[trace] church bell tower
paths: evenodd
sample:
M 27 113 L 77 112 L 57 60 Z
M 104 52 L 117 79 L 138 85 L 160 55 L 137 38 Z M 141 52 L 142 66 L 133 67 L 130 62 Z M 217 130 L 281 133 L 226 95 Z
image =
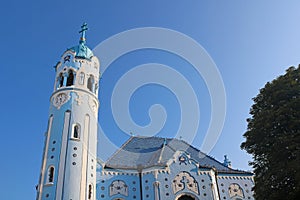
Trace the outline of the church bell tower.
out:
M 97 121 L 99 103 L 98 98 L 99 74 L 99 62 L 90 49 L 86 45 L 85 35 L 88 28 L 85 22 L 81 27 L 81 37 L 78 45 L 66 50 L 58 63 L 55 67 L 56 75 L 55 79 L 54 90 L 50 98 L 50 104 L 48 126 L 45 138 L 43 157 L 39 183 L 37 190 L 37 200 L 95 200 L 96 176 L 96 167 L 97 161 L 96 157 L 97 143 Z

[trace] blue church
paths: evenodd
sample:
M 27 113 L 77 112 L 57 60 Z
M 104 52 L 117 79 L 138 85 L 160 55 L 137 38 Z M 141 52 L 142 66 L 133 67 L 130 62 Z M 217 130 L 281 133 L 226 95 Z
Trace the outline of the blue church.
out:
M 99 102 L 98 95 L 100 65 L 98 59 L 87 46 L 85 36 L 88 25 L 82 24 L 79 44 L 66 50 L 55 67 L 56 74 L 54 88 L 50 101 L 48 126 L 46 134 L 39 183 L 37 187 L 37 200 L 146 200 L 245 200 L 254 200 L 252 189 L 254 185 L 253 173 L 237 170 L 231 168 L 230 161 L 225 157 L 223 164 L 182 140 L 178 139 L 154 137 L 130 137 L 105 163 L 97 158 L 97 130 Z

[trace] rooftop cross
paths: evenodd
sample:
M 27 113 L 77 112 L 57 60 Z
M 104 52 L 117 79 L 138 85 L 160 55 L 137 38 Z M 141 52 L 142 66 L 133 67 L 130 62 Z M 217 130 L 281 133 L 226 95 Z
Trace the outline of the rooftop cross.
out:
M 81 33 L 80 43 L 85 43 L 85 34 L 88 29 L 87 23 L 83 23 L 82 27 L 81 25 L 81 30 L 78 32 Z

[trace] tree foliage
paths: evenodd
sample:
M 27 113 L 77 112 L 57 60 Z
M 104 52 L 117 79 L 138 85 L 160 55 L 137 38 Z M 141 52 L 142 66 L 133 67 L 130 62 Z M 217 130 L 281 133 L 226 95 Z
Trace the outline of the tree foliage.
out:
M 259 94 L 253 99 L 254 103 L 250 110 L 251 117 L 247 119 L 248 125 L 247 131 L 244 134 L 246 141 L 241 144 L 241 148 L 253 155 L 253 162 L 249 163 L 254 167 L 254 175 L 255 185 L 254 189 L 255 195 L 255 199 L 259 200 L 272 199 L 300 199 L 300 109 L 300 64 L 298 68 L 292 67 L 286 70 L 286 74 L 280 76 L 271 82 L 266 84 L 264 88 L 261 89 Z

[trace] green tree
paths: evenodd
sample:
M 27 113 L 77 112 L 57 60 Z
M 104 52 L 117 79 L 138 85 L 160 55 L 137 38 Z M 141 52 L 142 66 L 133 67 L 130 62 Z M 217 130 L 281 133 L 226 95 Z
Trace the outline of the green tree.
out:
M 249 163 L 254 169 L 254 175 L 255 184 L 254 191 L 256 200 L 261 200 L 270 199 L 274 200 L 281 199 L 300 199 L 300 69 L 299 64 L 298 68 L 292 67 L 286 70 L 286 74 L 280 76 L 271 82 L 269 82 L 261 89 L 259 94 L 253 99 L 254 103 L 250 110 L 251 117 L 247 119 L 248 125 L 247 131 L 244 134 L 246 141 L 241 144 L 241 148 L 253 155 L 253 161 Z

